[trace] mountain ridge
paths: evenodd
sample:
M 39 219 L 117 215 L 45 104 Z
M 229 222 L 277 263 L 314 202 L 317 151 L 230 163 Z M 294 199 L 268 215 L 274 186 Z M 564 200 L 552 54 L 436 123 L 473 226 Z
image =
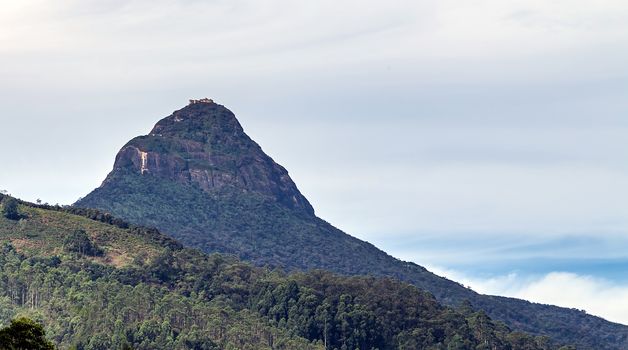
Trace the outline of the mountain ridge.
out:
M 466 300 L 496 319 L 503 321 L 515 329 L 539 335 L 548 335 L 563 343 L 575 343 L 584 349 L 620 349 L 628 347 L 628 328 L 575 310 L 531 303 L 511 298 L 481 295 L 457 283 L 435 275 L 419 265 L 398 260 L 369 243 L 350 236 L 314 215 L 314 211 L 289 178 L 287 171 L 262 152 L 260 147 L 245 134 L 232 112 L 212 101 L 190 104 L 158 122 L 150 134 L 132 139 L 116 157 L 116 165 L 101 186 L 75 204 L 80 207 L 92 207 L 107 211 L 135 223 L 157 227 L 187 245 L 208 252 L 230 253 L 259 265 L 268 265 L 292 270 L 327 269 L 341 274 L 391 276 L 428 290 L 440 301 L 448 305 L 457 305 Z M 210 186 L 209 176 L 191 175 L 199 170 L 221 179 L 220 186 Z M 125 148 L 130 145 L 145 153 L 126 154 Z M 223 129 L 210 122 L 224 120 L 228 120 Z M 162 161 L 161 154 L 170 156 L 171 161 Z M 267 186 L 262 191 L 257 185 Z M 598 331 L 591 336 L 591 329 Z

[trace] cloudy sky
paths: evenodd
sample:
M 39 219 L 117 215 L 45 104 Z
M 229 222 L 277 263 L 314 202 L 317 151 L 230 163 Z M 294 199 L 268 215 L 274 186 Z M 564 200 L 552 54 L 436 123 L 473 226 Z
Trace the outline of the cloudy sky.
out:
M 356 236 L 374 243 L 397 257 L 418 262 L 481 291 L 578 308 L 628 325 L 628 196 L 628 15 L 628 4 L 620 0 L 327 1 L 234 0 L 216 1 L 175 0 L 19 1 L 0 0 L 0 187 L 23 199 L 69 204 L 98 185 L 111 168 L 116 151 L 130 138 L 148 132 L 157 120 L 184 106 L 188 98 L 211 97 L 235 111 L 248 133 L 277 161 L 285 166 L 322 217 Z

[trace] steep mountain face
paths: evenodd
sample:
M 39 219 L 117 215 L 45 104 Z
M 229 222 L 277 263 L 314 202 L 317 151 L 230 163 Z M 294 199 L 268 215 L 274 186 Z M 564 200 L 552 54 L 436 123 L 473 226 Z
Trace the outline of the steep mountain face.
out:
M 320 271 L 287 275 L 264 269 L 219 254 L 207 255 L 196 250 L 188 249 L 154 229 L 138 227 L 92 209 L 52 207 L 21 202 L 16 208 L 19 218 L 0 214 L 0 330 L 17 316 L 27 316 L 43 324 L 50 339 L 61 349 L 213 350 L 224 349 L 272 350 L 409 349 L 476 349 L 480 347 L 515 350 L 554 350 L 558 348 L 550 339 L 515 332 L 468 307 L 456 310 L 439 304 L 432 295 L 413 286 L 389 278 L 347 277 Z M 0 194 L 0 209 L 16 201 Z M 19 348 L 34 349 L 21 340 Z M 7 348 L 0 336 L 0 349 Z
M 432 293 L 441 303 L 457 305 L 466 300 L 514 329 L 540 335 L 547 335 L 564 344 L 576 344 L 582 349 L 628 349 L 628 328 L 575 310 L 531 303 L 515 299 L 480 295 L 456 283 L 435 275 L 418 265 L 397 260 L 372 245 L 344 233 L 316 216 L 310 204 L 300 193 L 284 168 L 275 163 L 243 131 L 232 112 L 210 100 L 201 100 L 193 103 L 158 122 L 150 134 L 132 139 L 118 154 L 113 170 L 99 188 L 77 202 L 75 206 L 101 209 L 138 224 L 156 227 L 187 245 L 208 252 L 230 253 L 259 265 L 277 266 L 292 270 L 325 269 L 344 274 L 390 276 L 409 282 Z
M 192 103 L 187 107 L 160 121 L 148 135 L 135 138 L 122 148 L 116 158 L 113 172 L 125 170 L 142 175 L 152 175 L 186 185 L 195 185 L 209 195 L 224 192 L 237 192 L 261 195 L 291 209 L 300 211 L 309 215 L 314 215 L 314 210 L 308 201 L 299 191 L 286 170 L 267 156 L 257 144 L 246 135 L 233 113 L 224 107 L 209 100 L 200 100 Z

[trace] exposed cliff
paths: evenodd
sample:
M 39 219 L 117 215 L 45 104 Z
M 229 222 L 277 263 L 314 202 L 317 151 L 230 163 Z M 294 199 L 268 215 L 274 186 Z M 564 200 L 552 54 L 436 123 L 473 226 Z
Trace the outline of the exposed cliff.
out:
M 148 135 L 134 138 L 122 148 L 116 157 L 114 170 L 105 182 L 110 181 L 117 172 L 126 170 L 142 175 L 151 175 L 183 184 L 194 185 L 209 194 L 233 191 L 260 194 L 292 209 L 296 209 L 313 216 L 314 210 L 308 201 L 299 191 L 285 169 L 276 163 L 262 151 L 261 147 L 246 135 L 233 113 L 223 106 L 209 100 L 193 103 L 158 122 Z

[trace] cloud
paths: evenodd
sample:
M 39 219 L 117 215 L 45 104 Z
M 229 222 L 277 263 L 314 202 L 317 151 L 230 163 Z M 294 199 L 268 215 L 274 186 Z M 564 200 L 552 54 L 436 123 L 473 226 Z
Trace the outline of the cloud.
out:
M 265 76 L 290 72 L 304 78 L 312 69 L 335 73 L 347 70 L 384 74 L 392 67 L 398 76 L 417 75 L 424 81 L 538 80 L 609 76 L 622 68 L 628 51 L 626 45 L 618 45 L 628 37 L 628 11 L 621 1 L 580 2 L 566 1 L 528 1 L 524 2 L 487 0 L 464 3 L 457 1 L 330 1 L 241 0 L 229 1 L 117 1 L 87 2 L 68 0 L 51 3 L 37 0 L 28 0 L 13 4 L 6 4 L 0 17 L 2 63 L 11 63 L 11 69 L 3 71 L 24 80 L 30 71 L 49 85 L 62 75 L 68 81 L 90 78 L 104 86 L 123 81 L 129 84 L 170 81 L 177 77 L 189 79 L 195 75 L 215 79 L 225 79 L 229 76 Z
M 469 277 L 462 273 L 452 270 L 430 267 L 431 271 L 469 286 L 476 291 L 484 294 L 497 295 L 519 298 L 534 302 L 584 310 L 588 313 L 599 316 L 611 321 L 628 325 L 628 284 L 612 282 L 608 280 L 588 275 L 582 275 L 566 272 L 552 272 L 539 277 L 522 275 L 514 273 L 487 278 L 479 278 Z
M 338 122 L 328 122 L 326 127 L 310 123 L 309 134 L 295 129 L 279 132 L 288 139 L 272 143 L 269 148 L 273 155 L 284 155 L 287 144 L 297 144 L 301 151 L 290 155 L 284 164 L 299 164 L 294 168 L 289 167 L 306 194 L 315 203 L 319 214 L 350 232 L 375 240 L 384 240 L 396 233 L 396 239 L 410 240 L 412 236 L 441 235 L 441 239 L 454 234 L 494 234 L 544 236 L 625 233 L 628 226 L 626 207 L 628 195 L 628 166 L 619 160 L 621 151 L 626 145 L 623 128 L 593 128 L 586 126 L 543 126 L 525 127 L 469 126 L 463 121 L 451 121 L 443 125 L 417 122 L 356 121 L 354 125 L 344 126 Z M 261 140 L 271 140 L 272 134 L 262 134 Z M 325 135 L 325 142 L 320 142 L 320 135 Z

